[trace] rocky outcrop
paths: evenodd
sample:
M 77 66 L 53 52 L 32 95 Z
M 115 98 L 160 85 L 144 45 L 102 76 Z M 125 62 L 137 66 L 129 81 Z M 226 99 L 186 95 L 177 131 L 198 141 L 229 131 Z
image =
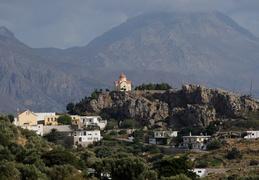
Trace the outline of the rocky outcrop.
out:
M 173 90 L 161 91 L 148 91 L 114 92 L 100 92 L 98 95 L 98 99 L 88 100 L 80 111 L 84 111 L 87 113 L 99 113 L 102 111 L 111 114 L 111 115 L 120 119 L 138 119 L 142 125 L 150 126 L 159 125 L 159 126 L 176 127 L 190 126 L 205 127 L 212 121 L 219 119 L 227 119 L 244 118 L 244 112 L 253 111 L 259 111 L 259 106 L 258 101 L 252 99 L 248 96 L 244 96 L 239 94 L 219 89 L 212 89 L 197 85 L 183 85 L 181 90 L 177 91 Z

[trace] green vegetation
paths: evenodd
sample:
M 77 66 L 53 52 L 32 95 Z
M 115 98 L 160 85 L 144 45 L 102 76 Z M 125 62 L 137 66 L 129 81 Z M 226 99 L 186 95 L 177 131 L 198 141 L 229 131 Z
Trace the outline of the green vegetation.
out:
M 135 90 L 163 90 L 172 89 L 172 87 L 166 83 L 156 84 L 148 83 L 150 84 L 145 84 L 143 83 L 142 85 L 135 87 Z
M 53 128 L 54 129 L 51 129 L 50 133 L 47 134 L 43 137 L 48 138 L 46 139 L 50 142 L 54 142 L 55 144 L 58 140 L 60 135 L 59 136 L 59 131 L 57 129 Z
M 217 126 L 216 127 L 215 122 L 211 121 L 207 127 L 206 126 L 206 131 L 204 131 L 208 134 L 206 135 L 212 135 L 218 131 L 219 130 Z
M 91 94 L 91 99 L 98 99 L 98 95 L 97 90 L 93 90 L 95 91 Z
M 65 113 L 64 113 L 60 115 L 57 120 L 58 122 L 59 123 L 65 125 L 71 125 L 72 124 L 72 120 L 71 116 Z
M 118 122 L 114 119 L 109 119 L 107 122 L 107 124 L 105 128 L 107 130 L 118 128 Z
M 172 158 L 164 159 L 158 162 L 154 165 L 155 168 L 158 172 L 158 177 L 170 177 L 178 175 L 183 174 L 190 178 L 191 179 L 197 179 L 197 175 L 191 170 L 194 166 L 194 164 L 188 160 L 187 156 L 182 156 L 178 158 Z
M 66 111 L 67 110 L 69 114 L 74 114 L 74 112 L 75 104 L 71 102 L 69 102 L 66 107 Z
M 63 179 L 73 175 L 79 175 L 77 169 L 85 169 L 86 165 L 77 156 L 77 155 L 67 151 L 61 147 L 48 142 L 34 132 L 26 129 L 22 129 L 17 127 L 12 124 L 8 116 L 2 115 L 1 114 L 0 123 L 0 179 L 11 179 L 9 180 L 18 179 L 43 179 L 50 180 Z
M 222 147 L 222 145 L 221 141 L 220 141 L 216 139 L 216 140 L 211 141 L 207 146 L 207 149 L 210 150 L 218 149 Z
M 120 128 L 127 129 L 139 128 L 140 126 L 137 120 L 133 119 L 125 119 L 121 125 Z
M 237 159 L 237 158 L 241 159 L 243 155 L 241 153 L 237 148 L 232 148 L 232 150 L 227 153 L 226 158 L 229 159 Z

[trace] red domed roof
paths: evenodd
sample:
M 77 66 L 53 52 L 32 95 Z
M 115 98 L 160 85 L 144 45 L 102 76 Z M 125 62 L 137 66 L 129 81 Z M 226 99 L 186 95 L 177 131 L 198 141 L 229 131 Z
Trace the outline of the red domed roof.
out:
M 127 77 L 123 74 L 118 77 L 120 78 L 125 78 Z

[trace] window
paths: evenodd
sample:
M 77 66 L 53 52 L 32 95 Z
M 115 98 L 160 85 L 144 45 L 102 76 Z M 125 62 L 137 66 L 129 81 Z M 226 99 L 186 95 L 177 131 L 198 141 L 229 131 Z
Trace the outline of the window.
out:
M 84 132 L 84 136 L 86 136 L 86 132 Z

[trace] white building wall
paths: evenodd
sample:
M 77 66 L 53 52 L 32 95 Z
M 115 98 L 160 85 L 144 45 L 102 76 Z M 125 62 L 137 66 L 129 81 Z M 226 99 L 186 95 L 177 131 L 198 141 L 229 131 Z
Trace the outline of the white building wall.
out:
M 210 136 L 183 136 L 183 141 L 182 146 L 187 148 L 188 147 L 191 145 L 192 148 L 195 149 L 199 149 L 206 150 L 207 147 L 205 143 L 204 145 L 204 140 L 209 140 Z
M 197 168 L 193 169 L 193 171 L 194 172 L 200 177 L 204 177 L 208 176 L 208 171 L 205 169 L 200 169 Z
M 44 121 L 44 117 L 47 116 L 54 116 L 57 114 L 54 112 L 44 112 L 42 113 L 35 113 L 37 116 L 37 120 L 40 121 Z
M 100 131 L 77 131 L 72 134 L 72 135 L 74 138 L 74 145 L 82 145 L 84 147 L 91 143 L 96 142 L 94 141 L 99 141 L 101 140 L 101 136 Z
M 84 126 L 91 125 L 97 125 L 101 128 L 99 129 L 104 129 L 107 124 L 107 120 L 102 120 L 100 116 L 82 116 L 81 115 L 80 120 L 81 125 L 86 125 Z
M 160 138 L 173 137 L 177 137 L 177 131 L 155 131 L 154 134 L 155 139 L 156 138 Z
M 247 136 L 243 137 L 246 138 L 258 138 L 259 136 L 259 131 L 247 131 Z
M 19 127 L 22 127 L 20 128 L 31 130 L 37 132 L 35 133 L 41 136 L 43 136 L 43 125 L 42 124 L 34 125 L 25 124 Z

